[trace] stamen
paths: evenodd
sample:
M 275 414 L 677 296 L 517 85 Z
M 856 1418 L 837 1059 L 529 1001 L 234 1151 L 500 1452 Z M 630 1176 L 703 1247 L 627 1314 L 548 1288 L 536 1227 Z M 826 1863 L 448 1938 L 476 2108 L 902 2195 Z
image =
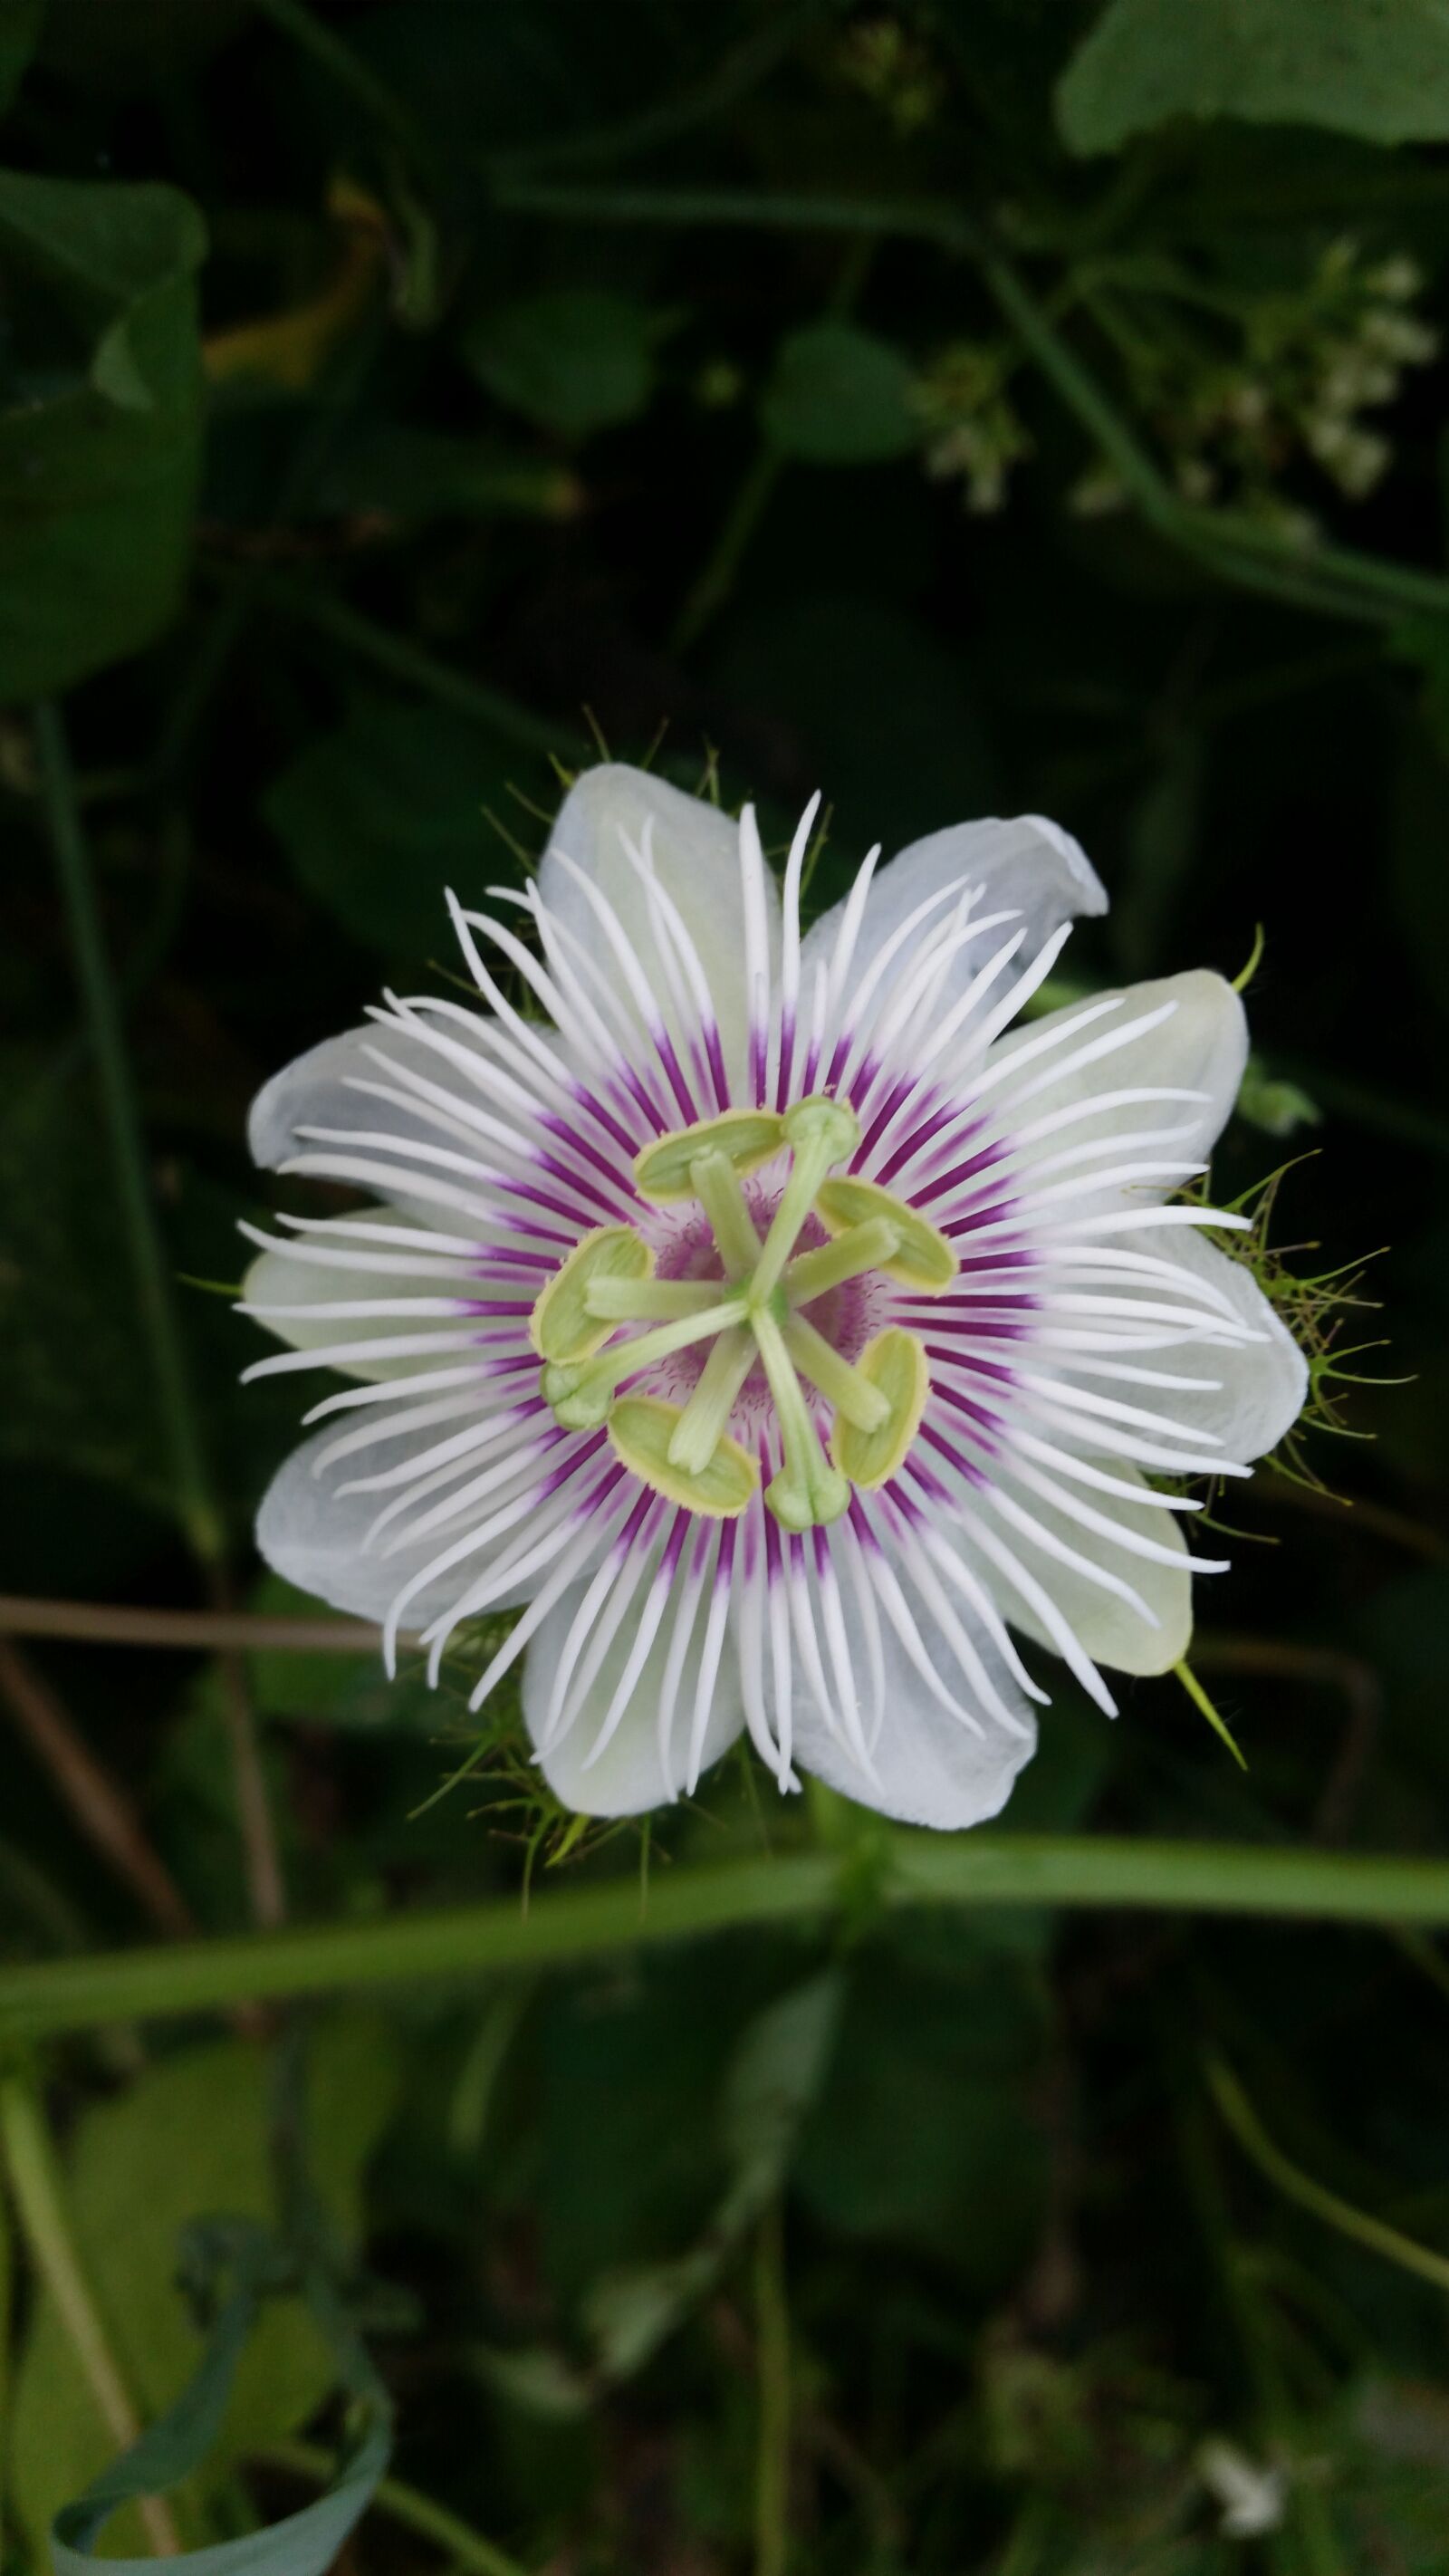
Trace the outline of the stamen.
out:
M 653 1250 L 632 1227 L 597 1228 L 585 1234 L 545 1285 L 534 1305 L 528 1331 L 534 1349 L 545 1361 L 564 1362 L 587 1358 L 602 1347 L 614 1327 L 588 1304 L 589 1291 L 606 1278 L 619 1283 L 632 1283 L 632 1294 L 637 1297 L 640 1284 L 653 1269 Z
M 860 1138 L 859 1124 L 850 1106 L 822 1094 L 807 1097 L 786 1112 L 783 1131 L 795 1157 L 751 1281 L 751 1300 L 762 1303 L 772 1295 L 802 1227 L 830 1168 L 855 1150 Z
M 877 1184 L 849 1175 L 823 1182 L 815 1199 L 815 1212 L 830 1233 L 838 1238 L 878 1217 L 895 1225 L 901 1238 L 898 1250 L 879 1265 L 886 1276 L 925 1294 L 940 1294 L 952 1283 L 959 1269 L 958 1257 L 947 1238 L 916 1210 Z
M 845 1478 L 826 1458 L 776 1316 L 769 1306 L 754 1304 L 752 1287 L 751 1321 L 772 1394 L 785 1455 L 785 1465 L 766 1491 L 766 1502 L 783 1527 L 799 1532 L 839 1519 L 850 1506 L 850 1488 Z
M 704 1517 L 733 1518 L 745 1509 L 759 1485 L 757 1462 L 733 1439 L 720 1438 L 705 1466 L 697 1472 L 682 1470 L 671 1461 L 671 1445 L 682 1415 L 678 1407 L 652 1397 L 628 1396 L 615 1405 L 608 1421 L 609 1440 L 624 1465 L 656 1492 Z
M 639 1189 L 650 1201 L 667 1204 L 694 1196 L 693 1166 L 704 1154 L 720 1154 L 734 1171 L 748 1174 L 773 1158 L 784 1144 L 786 1122 L 772 1111 L 738 1109 L 701 1123 L 667 1133 L 643 1149 L 635 1159 L 634 1170 Z
M 873 1431 L 886 1421 L 890 1409 L 888 1399 L 857 1366 L 852 1366 L 804 1317 L 796 1315 L 784 1327 L 785 1346 L 800 1372 L 825 1395 L 837 1413 L 863 1431 Z
M 709 1221 L 728 1278 L 740 1281 L 755 1269 L 761 1246 L 735 1171 L 726 1153 L 710 1151 L 701 1155 L 690 1166 L 690 1181 Z
M 591 1282 L 584 1295 L 588 1314 L 615 1323 L 626 1321 L 667 1321 L 702 1312 L 719 1299 L 720 1283 L 712 1279 L 633 1280 L 609 1277 Z
M 669 1464 L 689 1474 L 702 1474 L 725 1431 L 736 1399 L 755 1361 L 756 1347 L 751 1333 L 742 1330 L 722 1333 L 709 1354 L 700 1377 L 685 1406 L 669 1443 Z
M 892 1327 L 875 1337 L 862 1353 L 855 1372 L 884 1399 L 883 1410 L 875 1425 L 858 1425 L 840 1407 L 832 1439 L 832 1454 L 837 1467 L 856 1486 L 868 1490 L 886 1484 L 898 1471 L 919 1432 L 930 1384 L 926 1352 L 914 1335 Z
M 542 1392 L 559 1422 L 568 1429 L 595 1429 L 607 1419 L 614 1388 L 619 1381 L 693 1343 L 711 1338 L 742 1319 L 743 1299 L 737 1294 L 726 1297 L 702 1312 L 660 1325 L 654 1330 L 612 1344 L 597 1357 L 582 1364 L 550 1363 L 543 1372 Z
M 798 1256 L 787 1265 L 781 1284 L 791 1307 L 813 1301 L 830 1289 L 872 1269 L 884 1269 L 900 1250 L 903 1230 L 892 1218 L 873 1217 L 809 1252 Z

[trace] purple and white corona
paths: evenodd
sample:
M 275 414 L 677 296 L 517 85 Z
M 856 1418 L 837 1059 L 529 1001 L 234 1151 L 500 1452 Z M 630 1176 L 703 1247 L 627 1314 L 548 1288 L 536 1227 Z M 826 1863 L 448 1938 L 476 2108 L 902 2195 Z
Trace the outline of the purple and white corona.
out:
M 1289 1429 L 1305 1398 L 1305 1363 L 1249 1274 L 1202 1236 L 1242 1221 L 1182 1201 L 1233 1105 L 1246 1053 L 1241 1001 L 1217 975 L 1192 972 L 1015 1022 L 1081 915 L 1104 910 L 1105 893 L 1076 843 L 1039 817 L 951 827 L 858 874 L 849 896 L 801 937 L 798 890 L 816 808 L 803 816 L 778 886 L 747 806 L 737 822 L 646 774 L 611 764 L 582 774 L 565 800 L 535 883 L 451 913 L 478 1000 L 390 997 L 368 1025 L 314 1049 L 264 1088 L 251 1122 L 259 1162 L 371 1194 L 354 1214 L 287 1220 L 248 1274 L 246 1308 L 289 1346 L 250 1374 L 327 1367 L 351 1381 L 315 1406 L 316 1433 L 276 1476 L 258 1520 L 263 1556 L 296 1584 L 426 1647 L 433 1672 L 462 1624 L 508 1608 L 521 1613 L 472 1691 L 475 1710 L 522 1655 L 524 1714 L 541 1768 L 566 1803 L 599 1815 L 643 1811 L 687 1793 L 744 1730 L 783 1789 L 805 1770 L 894 1817 L 951 1829 L 995 1814 L 1032 1750 L 1043 1689 L 1018 1640 L 1058 1654 L 1106 1712 L 1114 1703 L 1101 1671 L 1160 1672 L 1185 1655 L 1193 1575 L 1221 1569 L 1185 1546 L 1183 1478 L 1240 1476 Z

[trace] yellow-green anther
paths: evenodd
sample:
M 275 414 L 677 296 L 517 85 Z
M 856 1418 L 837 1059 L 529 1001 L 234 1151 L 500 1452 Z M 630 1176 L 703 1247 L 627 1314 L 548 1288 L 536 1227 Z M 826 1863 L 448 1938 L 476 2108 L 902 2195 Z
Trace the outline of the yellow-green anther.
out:
M 528 1327 L 533 1348 L 545 1361 L 562 1362 L 587 1358 L 606 1342 L 613 1327 L 588 1304 L 589 1291 L 606 1279 L 616 1283 L 641 1283 L 655 1266 L 653 1250 L 632 1227 L 597 1228 L 585 1234 L 546 1284 L 535 1303 Z
M 893 1220 L 876 1216 L 789 1262 L 781 1284 L 792 1307 L 808 1303 L 830 1289 L 870 1270 L 882 1268 L 900 1250 L 901 1230 Z
M 751 1304 L 767 1299 L 779 1280 L 805 1220 L 831 1166 L 845 1158 L 859 1144 L 860 1126 L 851 1108 L 824 1095 L 812 1095 L 791 1107 L 784 1119 L 785 1136 L 793 1152 L 793 1163 L 751 1279 Z
M 667 1203 L 695 1196 L 692 1166 L 705 1153 L 718 1153 L 736 1172 L 747 1173 L 760 1167 L 782 1149 L 786 1122 L 778 1113 L 766 1110 L 731 1110 L 714 1119 L 659 1137 L 635 1156 L 634 1171 L 639 1190 L 653 1202 Z
M 701 1312 L 663 1324 L 648 1332 L 612 1343 L 596 1357 L 580 1363 L 551 1364 L 543 1371 L 542 1392 L 562 1427 L 581 1430 L 597 1428 L 607 1418 L 615 1385 L 636 1371 L 698 1341 L 709 1339 L 742 1319 L 742 1298 L 730 1295 Z
M 914 1335 L 891 1327 L 870 1341 L 856 1364 L 857 1371 L 886 1398 L 886 1416 L 874 1429 L 862 1429 L 838 1414 L 830 1446 L 837 1467 L 855 1486 L 870 1490 L 887 1482 L 901 1466 L 918 1432 L 929 1390 L 929 1372 L 924 1347 Z
M 784 1451 L 784 1466 L 766 1490 L 766 1502 L 783 1527 L 799 1533 L 836 1520 L 849 1508 L 850 1488 L 845 1476 L 826 1458 L 779 1324 L 769 1306 L 751 1306 L 751 1321 L 773 1398 Z
M 879 1427 L 886 1419 L 890 1408 L 886 1396 L 849 1362 L 803 1317 L 796 1315 L 784 1327 L 785 1346 L 800 1373 L 826 1397 L 837 1414 L 865 1432 Z
M 668 1321 L 703 1311 L 719 1300 L 720 1282 L 716 1279 L 642 1280 L 636 1283 L 627 1279 L 607 1278 L 591 1281 L 585 1292 L 585 1305 L 590 1315 L 616 1323 L 623 1321 Z
M 703 1472 L 725 1432 L 736 1398 L 756 1359 L 756 1343 L 747 1330 L 722 1333 L 709 1353 L 703 1369 L 673 1431 L 668 1452 L 670 1465 L 695 1475 Z
M 755 1460 L 733 1439 L 721 1438 L 702 1470 L 685 1472 L 672 1463 L 673 1434 L 681 1417 L 677 1406 L 646 1396 L 626 1396 L 615 1405 L 607 1423 L 610 1442 L 623 1463 L 656 1492 L 704 1517 L 733 1517 L 742 1512 L 759 1486 L 759 1471 Z
M 815 1200 L 815 1211 L 830 1233 L 838 1238 L 877 1217 L 895 1225 L 901 1238 L 897 1251 L 879 1265 L 884 1275 L 923 1294 L 938 1295 L 954 1281 L 959 1269 L 959 1259 L 949 1240 L 909 1205 L 875 1183 L 848 1175 L 824 1181 Z
M 693 1192 L 703 1206 L 728 1278 L 741 1280 L 752 1271 L 759 1258 L 760 1242 L 734 1167 L 725 1153 L 709 1151 L 697 1156 L 689 1168 Z

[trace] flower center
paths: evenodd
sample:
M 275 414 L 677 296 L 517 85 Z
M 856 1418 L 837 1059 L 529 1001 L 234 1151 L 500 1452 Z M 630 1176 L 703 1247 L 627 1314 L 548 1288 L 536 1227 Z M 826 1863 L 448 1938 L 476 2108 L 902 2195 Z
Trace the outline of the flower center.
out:
M 947 1240 L 906 1203 L 870 1181 L 831 1173 L 859 1146 L 860 1126 L 849 1104 L 814 1094 L 783 1112 L 737 1110 L 656 1139 L 635 1160 L 640 1194 L 657 1205 L 695 1200 L 703 1211 L 719 1264 L 719 1278 L 656 1279 L 654 1248 L 632 1225 L 600 1228 L 582 1238 L 544 1287 L 530 1318 L 530 1337 L 544 1364 L 541 1390 L 562 1427 L 589 1431 L 605 1424 L 619 1458 L 653 1489 L 699 1513 L 727 1518 L 743 1511 L 759 1484 L 758 1462 L 727 1432 L 733 1409 L 752 1370 L 764 1369 L 784 1460 L 764 1498 L 783 1527 L 799 1533 L 843 1515 L 853 1486 L 882 1485 L 899 1469 L 919 1427 L 929 1384 L 924 1348 L 912 1334 L 888 1327 L 850 1362 L 802 1311 L 831 1290 L 873 1271 L 920 1294 L 939 1294 L 956 1275 L 957 1259 Z M 709 1345 L 698 1380 L 684 1405 L 618 1389 L 655 1363 L 697 1344 Z M 788 1173 L 762 1240 L 740 1181 L 785 1151 Z M 806 1384 L 834 1413 L 828 1453 L 822 1443 Z M 829 1238 L 802 1252 L 796 1245 L 813 1216 Z

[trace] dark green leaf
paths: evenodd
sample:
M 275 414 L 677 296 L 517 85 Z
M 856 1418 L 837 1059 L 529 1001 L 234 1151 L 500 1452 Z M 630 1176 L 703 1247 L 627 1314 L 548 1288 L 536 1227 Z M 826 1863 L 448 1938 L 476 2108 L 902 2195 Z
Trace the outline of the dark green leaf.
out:
M 1116 150 L 1131 136 L 1179 116 L 1242 118 L 1255 123 L 1316 125 L 1387 144 L 1449 136 L 1449 7 L 1444 0 L 1190 0 L 1109 0 L 1108 7 L 1073 59 L 1057 89 L 1058 118 L 1068 146 L 1080 155 Z
M 889 344 L 850 324 L 823 320 L 791 335 L 780 346 L 772 378 L 761 398 L 761 418 L 768 436 L 783 453 L 817 465 L 856 465 L 884 461 L 904 455 L 921 443 L 922 429 L 912 403 L 913 376 L 907 364 Z
M 858 1956 L 826 2082 L 806 2122 L 795 2169 L 796 2186 L 820 2218 L 850 2236 L 874 2238 L 952 2261 L 983 2287 L 1003 2282 L 1023 2255 L 1039 2212 L 1045 2177 L 1045 2143 L 1031 2110 L 1030 2089 L 1045 2034 L 1041 1994 L 1035 1972 L 975 1937 L 967 1924 L 944 1915 L 920 1917 L 874 1941 Z
M 261 2314 L 272 2246 L 264 2230 L 244 2230 L 235 2261 L 236 2285 L 218 2316 L 196 2371 L 170 2408 L 54 2518 L 50 2552 L 55 2576 L 82 2576 L 95 2563 L 93 2546 L 118 2509 L 149 2495 L 169 2492 L 194 2472 L 204 2472 L 221 2437 L 237 2373 Z M 178 2563 L 198 2576 L 326 2576 L 347 2536 L 368 2507 L 391 2455 L 392 2411 L 386 2395 L 330 2297 L 320 2302 L 319 2320 L 352 2397 L 361 2399 L 352 2454 L 324 2495 L 262 2531 L 186 2552 Z M 126 2576 L 140 2576 L 157 2562 L 151 2554 L 106 2562 Z
M 265 2064 L 253 2046 L 230 2040 L 186 2051 L 146 2072 L 119 2098 L 89 2111 L 74 2138 L 69 2187 L 77 2243 L 130 2384 L 148 2413 L 162 2412 L 194 2369 L 197 2338 L 174 2282 L 178 2242 L 188 2222 L 216 2210 L 267 2219 L 272 2201 Z M 112 2447 L 52 2302 L 42 2298 L 31 2323 L 18 2376 L 13 2413 L 14 2511 L 38 2548 L 54 2516 L 110 2459 Z M 332 2020 L 319 2033 L 308 2087 L 312 2162 L 319 2190 L 344 2240 L 356 2236 L 362 2169 L 391 2107 L 397 2073 L 385 2029 L 360 2015 Z M 268 2305 L 242 2361 L 216 2466 L 296 2429 L 324 2397 L 331 2371 L 315 2329 L 295 2304 Z M 110 2537 L 139 2539 L 139 2527 L 130 2516 Z
M 0 113 L 10 105 L 25 69 L 36 47 L 46 7 L 46 0 L 0 0 Z
M 458 715 L 431 705 L 360 699 L 341 728 L 316 740 L 271 786 L 262 802 L 266 819 L 282 839 L 299 879 L 354 935 L 392 953 L 417 958 L 445 951 L 451 942 L 443 890 L 451 883 L 465 899 L 475 898 L 489 879 L 516 865 L 485 816 L 487 806 L 506 824 L 532 828 L 508 792 L 511 780 L 525 781 L 527 760 Z
M 0 414 L 0 701 L 53 692 L 144 645 L 173 613 L 185 574 L 201 434 L 201 375 L 193 277 L 206 246 L 200 218 L 190 201 L 171 188 L 81 183 L 0 172 L 0 255 L 14 299 L 14 340 Z
M 632 420 L 645 409 L 653 389 L 653 349 L 659 325 L 642 306 L 621 296 L 598 291 L 560 289 L 506 304 L 473 320 L 463 335 L 463 352 L 470 366 L 495 397 L 543 427 L 576 438 Z

